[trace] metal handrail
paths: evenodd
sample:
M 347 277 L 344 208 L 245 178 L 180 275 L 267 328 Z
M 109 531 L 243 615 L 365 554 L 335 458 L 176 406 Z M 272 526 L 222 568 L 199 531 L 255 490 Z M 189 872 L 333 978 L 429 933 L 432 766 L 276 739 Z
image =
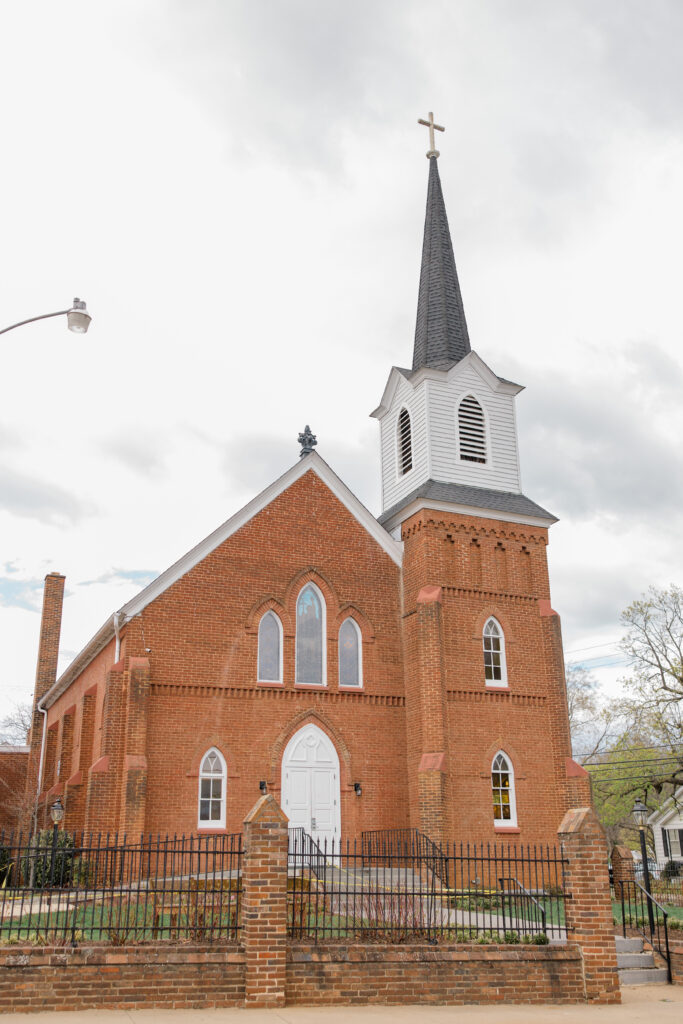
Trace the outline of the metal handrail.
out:
M 532 901 L 537 906 L 541 913 L 542 927 L 543 932 L 546 933 L 546 909 L 520 881 L 516 877 L 508 876 L 509 877 L 499 879 L 499 884 L 503 899 L 506 891 L 503 884 L 505 882 L 515 882 L 524 895 Z
M 631 884 L 643 894 L 647 902 L 650 922 L 650 933 L 649 940 L 645 928 L 638 928 L 638 914 L 635 915 L 635 924 L 630 925 L 642 935 L 666 962 L 667 966 L 667 982 L 672 985 L 672 972 L 668 933 L 668 912 L 650 892 L 635 879 L 619 880 L 621 895 L 622 919 L 622 932 L 624 939 L 626 935 L 626 919 L 624 895 L 624 886 L 627 882 Z M 664 938 L 664 951 L 662 950 L 659 938 L 655 941 L 655 930 L 651 913 L 653 903 L 661 913 L 663 918 Z M 631 915 L 629 906 L 629 920 Z

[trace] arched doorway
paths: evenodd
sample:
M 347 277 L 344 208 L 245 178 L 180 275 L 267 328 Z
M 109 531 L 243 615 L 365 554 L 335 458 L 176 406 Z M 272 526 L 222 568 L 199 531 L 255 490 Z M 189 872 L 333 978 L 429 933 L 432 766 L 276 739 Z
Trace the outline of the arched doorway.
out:
M 319 843 L 339 840 L 341 834 L 340 819 L 340 768 L 338 755 L 329 737 L 316 725 L 310 724 L 300 729 L 290 740 L 284 752 L 282 762 L 282 807 L 289 820 L 289 828 L 302 827 Z

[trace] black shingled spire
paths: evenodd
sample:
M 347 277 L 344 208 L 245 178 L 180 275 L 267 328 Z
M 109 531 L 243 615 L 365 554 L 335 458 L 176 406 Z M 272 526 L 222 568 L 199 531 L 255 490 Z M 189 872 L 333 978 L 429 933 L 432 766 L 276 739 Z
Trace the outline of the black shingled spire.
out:
M 436 156 L 429 156 L 429 178 L 413 361 L 413 371 L 425 366 L 446 369 L 463 358 L 471 349 L 441 186 Z

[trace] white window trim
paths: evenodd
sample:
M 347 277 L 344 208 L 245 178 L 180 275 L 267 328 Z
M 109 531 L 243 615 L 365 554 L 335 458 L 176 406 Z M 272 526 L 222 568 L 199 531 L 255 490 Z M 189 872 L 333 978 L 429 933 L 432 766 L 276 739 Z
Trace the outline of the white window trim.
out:
M 472 468 L 478 472 L 491 472 L 493 468 L 493 453 L 492 449 L 489 417 L 486 405 L 478 393 L 469 388 L 457 397 L 455 408 L 455 436 L 456 462 L 460 465 Z M 486 449 L 486 463 L 478 463 L 461 457 L 460 448 L 460 432 L 459 413 L 462 402 L 469 397 L 474 398 L 478 403 L 482 411 L 484 424 L 484 438 Z
M 489 776 L 489 781 L 491 800 L 493 797 L 492 775 L 494 770 L 493 766 L 498 756 L 504 757 L 508 766 L 508 770 L 510 783 L 509 791 L 510 795 L 510 814 L 511 816 L 509 820 L 493 818 L 494 827 L 499 829 L 518 827 L 516 800 L 515 774 L 512 760 L 507 752 L 501 749 L 496 752 L 492 758 Z
M 224 829 L 226 824 L 227 782 L 227 765 L 225 759 L 220 751 L 215 746 L 210 748 L 202 754 L 199 765 L 199 776 L 197 794 L 197 826 L 198 830 L 209 830 Z M 203 778 L 216 778 L 216 775 L 202 775 L 202 766 L 206 757 L 211 753 L 215 753 L 220 761 L 221 767 L 222 794 L 221 805 L 221 815 L 220 820 L 207 821 L 200 818 L 201 804 L 201 783 Z
M 403 403 L 400 408 L 394 424 L 394 435 L 395 463 L 397 483 L 409 477 L 415 471 L 415 449 L 414 451 L 413 413 L 407 404 Z M 408 413 L 410 425 L 411 453 L 411 468 L 404 473 L 402 470 L 402 461 L 400 451 L 400 431 L 399 427 L 401 414 L 404 410 Z
M 341 624 L 339 628 L 338 639 L 338 671 L 339 685 L 340 689 L 355 691 L 363 689 L 363 654 L 362 631 L 353 616 L 348 616 Z M 343 626 L 350 621 L 355 629 L 358 640 L 358 662 L 359 682 L 356 684 L 341 684 L 341 648 L 339 642 L 339 637 Z
M 309 686 L 314 687 L 327 686 L 327 637 L 326 614 L 326 603 L 322 593 L 315 583 L 308 581 L 299 591 L 295 605 L 295 685 L 305 687 Z M 300 682 L 298 678 L 298 604 L 302 593 L 309 587 L 315 590 L 320 600 L 322 611 L 322 683 L 310 683 Z
M 268 609 L 261 617 L 257 634 L 257 682 L 273 685 L 283 684 L 283 629 L 281 619 L 273 609 Z M 279 659 L 278 680 L 265 680 L 261 679 L 260 666 L 260 630 L 262 622 L 268 615 L 272 615 L 275 619 L 278 625 L 279 635 Z
M 505 633 L 500 623 L 495 616 L 489 616 L 486 621 L 482 630 L 482 657 L 484 654 L 484 646 L 485 632 L 487 627 L 490 622 L 494 622 L 498 628 L 500 636 L 501 674 L 501 681 L 487 680 L 485 676 L 485 684 L 487 688 L 494 689 L 502 689 L 509 688 L 506 658 L 506 652 Z M 485 674 L 485 664 L 484 666 L 484 676 Z

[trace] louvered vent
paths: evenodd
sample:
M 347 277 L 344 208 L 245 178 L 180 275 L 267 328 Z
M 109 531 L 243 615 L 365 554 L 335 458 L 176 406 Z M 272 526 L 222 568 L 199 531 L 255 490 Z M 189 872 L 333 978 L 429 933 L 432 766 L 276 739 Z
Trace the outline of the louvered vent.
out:
M 462 460 L 480 463 L 486 463 L 485 425 L 483 411 L 478 401 L 472 396 L 466 396 L 459 405 L 458 416 L 459 442 L 460 456 Z
M 408 412 L 405 408 L 401 410 L 398 421 L 398 451 L 399 471 L 401 475 L 405 475 L 408 471 L 412 469 L 412 450 L 411 427 L 410 417 Z

